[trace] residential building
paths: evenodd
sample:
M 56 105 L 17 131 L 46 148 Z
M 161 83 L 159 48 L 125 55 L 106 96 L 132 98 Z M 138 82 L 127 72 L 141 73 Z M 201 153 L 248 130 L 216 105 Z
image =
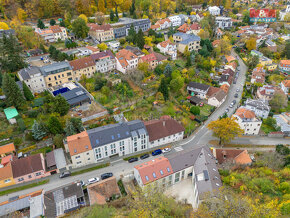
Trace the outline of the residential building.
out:
M 114 52 L 118 51 L 118 50 L 120 46 L 120 42 L 118 41 L 111 41 L 107 43 L 108 46 L 110 50 L 114 51 Z
M 283 90 L 281 88 L 270 85 L 265 85 L 263 86 L 258 88 L 257 91 L 257 95 L 256 93 L 257 98 L 262 100 L 265 101 L 270 101 L 273 97 L 276 92 L 278 92 L 282 94 L 284 94 Z
M 149 64 L 149 68 L 151 69 L 155 69 L 157 66 L 158 65 L 162 63 L 166 60 L 167 60 L 167 57 L 164 56 L 158 53 L 154 52 L 153 52 L 149 54 L 144 56 L 139 59 L 139 63 L 141 63 L 145 62 Z
M 220 188 L 222 184 L 217 168 L 215 159 L 207 146 L 205 146 L 192 150 L 186 150 L 170 154 L 165 157 L 159 157 L 155 159 L 135 166 L 134 169 L 134 177 L 141 188 L 149 184 L 154 184 L 165 190 L 171 186 L 188 179 L 192 181 L 192 188 L 194 199 L 192 204 L 196 209 L 204 198 L 204 194 L 208 192 L 214 192 Z
M 106 73 L 112 71 L 116 69 L 116 59 L 112 52 L 110 50 L 106 50 L 106 51 L 101 52 L 91 55 L 91 57 L 93 60 L 95 64 L 96 68 L 96 72 Z
M 201 99 L 205 99 L 206 98 L 206 94 L 207 94 L 210 87 L 209 85 L 193 82 L 189 82 L 189 84 L 187 86 L 187 90 L 191 95 L 195 95 Z
M 178 15 L 173 15 L 175 16 L 171 16 L 167 18 L 170 20 L 173 27 L 180 26 L 185 23 L 185 19 L 182 17 Z
M 186 23 L 184 23 L 184 24 L 180 26 L 177 30 L 178 31 L 183 33 L 190 34 L 191 33 L 191 29 L 189 25 Z
M 237 63 L 234 61 L 232 61 L 232 62 L 226 65 L 225 66 L 225 70 L 230 69 L 235 73 L 237 68 Z
M 35 31 L 46 43 L 51 43 L 55 42 L 55 40 L 53 32 L 51 29 L 44 29 L 36 28 Z
M 290 136 L 290 114 L 289 112 L 285 112 L 283 113 L 278 115 L 274 115 L 273 118 L 276 120 L 277 126 L 281 128 L 281 130 L 285 136 Z
M 84 56 L 88 56 L 92 54 L 92 50 L 86 47 L 79 47 L 81 48 L 77 48 L 78 52 L 77 56 L 79 57 Z
M 151 21 L 148 19 L 135 19 L 124 17 L 119 19 L 119 22 L 110 25 L 114 28 L 114 32 L 115 38 L 119 38 L 123 37 L 128 36 L 128 33 L 131 26 L 133 25 L 134 28 L 137 34 L 140 28 L 143 32 L 145 32 L 149 30 L 151 25 Z
M 281 82 L 280 85 L 281 88 L 284 93 L 289 96 L 290 84 L 290 80 L 285 80 Z
M 89 36 L 90 36 L 96 40 L 99 40 L 97 41 L 102 42 L 112 40 L 115 38 L 114 34 L 114 30 L 112 26 L 109 24 L 97 25 L 99 24 L 90 23 L 89 25 L 88 23 L 89 31 Z
M 222 74 L 219 80 L 219 85 L 222 86 L 226 84 L 227 86 L 231 86 L 231 85 L 233 81 L 233 76 L 232 76 L 228 74 Z
M 215 22 L 218 28 L 225 29 L 230 29 L 232 27 L 232 23 L 233 23 L 231 18 L 229 17 L 216 17 L 215 20 Z
M 226 84 L 224 84 L 219 87 L 226 93 L 228 93 L 230 86 Z
M 93 54 L 100 52 L 99 48 L 92 46 L 86 46 L 86 47 L 90 52 L 88 53 Z
M 89 57 L 85 57 L 68 62 L 72 70 L 73 79 L 77 81 L 81 80 L 82 76 L 86 76 L 88 78 L 92 77 L 96 71 L 96 66 L 94 61 L 91 56 Z
M 253 111 L 243 107 L 239 107 L 233 116 L 236 118 L 236 122 L 239 124 L 240 128 L 244 130 L 244 135 L 258 135 L 262 122 L 262 121 L 258 119 Z
M 62 216 L 66 213 L 79 209 L 81 206 L 85 206 L 86 204 L 83 189 L 80 183 L 75 183 L 75 182 L 68 185 L 63 186 L 49 191 L 44 192 L 44 211 L 45 217 L 58 217 Z
M 216 33 L 217 39 L 221 39 L 224 34 L 223 31 L 219 28 L 217 28 Z
M 20 81 L 24 81 L 25 83 L 31 91 L 31 92 L 35 93 L 39 93 L 44 91 L 46 88 L 46 86 L 44 76 L 41 71 L 39 67 L 33 66 L 29 66 L 29 67 L 22 69 L 18 72 L 18 74 Z
M 2 157 L 2 158 L 8 155 L 16 153 L 15 152 L 15 147 L 13 143 L 11 143 L 4 145 L 0 146 L 0 157 Z
M 116 177 L 112 176 L 114 177 L 111 177 L 93 184 L 88 185 L 87 188 L 90 205 L 96 205 L 94 204 L 103 205 L 107 203 L 105 202 L 109 202 L 113 198 L 120 197 L 121 195 L 121 191 L 120 193 L 119 187 L 117 183 Z
M 6 166 L 3 166 L 2 161 L 1 163 L 2 167 L 0 169 L 0 188 L 6 187 L 12 185 L 16 184 L 15 183 L 13 176 L 11 165 L 11 163 L 6 164 Z
M 69 152 L 71 159 L 73 168 L 74 167 L 78 167 L 87 165 L 95 163 L 95 157 L 94 152 L 92 149 L 90 140 L 87 131 L 80 132 L 81 133 L 67 137 L 65 145 L 66 151 L 67 152 Z
M 265 119 L 268 117 L 270 110 L 270 106 L 269 106 L 267 101 L 252 99 L 247 99 L 245 103 L 244 102 L 244 107 L 248 109 L 253 111 L 257 117 L 259 117 Z
M 12 107 L 6 108 L 4 109 L 4 113 L 7 119 L 10 124 L 15 124 L 17 123 L 16 118 L 19 115 L 17 110 L 14 106 L 10 106 Z
M 219 7 L 215 6 L 211 6 L 207 8 L 209 9 L 208 10 L 211 15 L 215 16 L 219 16 L 221 11 Z
M 217 160 L 219 164 L 228 163 L 232 163 L 236 165 L 250 165 L 252 164 L 252 160 L 247 150 L 235 149 L 228 149 L 212 148 L 212 152 L 214 156 Z
M 200 46 L 200 37 L 192 34 L 187 34 L 179 32 L 174 34 L 173 37 L 174 42 L 177 43 L 178 46 L 177 47 L 179 52 L 184 53 L 186 48 L 188 48 L 189 53 L 190 52 L 194 50 L 194 51 L 198 51 L 201 47 Z
M 255 67 L 257 68 L 253 69 L 251 77 L 251 83 L 257 83 L 264 84 L 265 82 L 265 76 L 266 70 L 261 67 Z
M 256 50 L 251 50 L 251 55 L 254 56 L 259 56 L 257 57 L 262 58 L 264 56 L 263 53 L 260 52 Z
M 193 23 L 190 25 L 191 33 L 197 35 L 198 35 L 199 31 L 200 33 L 201 27 L 198 23 Z
M 199 11 L 203 10 L 202 5 L 203 4 L 198 4 L 200 5 L 192 5 L 192 11 L 196 12 Z
M 55 26 L 50 26 L 49 28 L 53 33 L 53 34 L 55 41 L 61 40 L 63 41 L 68 38 L 66 29 L 65 27 L 61 27 L 57 25 L 53 25 Z
M 43 190 L 38 190 L 31 193 L 23 195 L 12 197 L 8 200 L 1 203 L 0 204 L 0 217 L 32 217 L 30 218 L 43 217 L 44 215 L 43 194 Z
M 279 11 L 280 19 L 282 21 L 284 21 L 287 14 L 288 16 L 290 12 L 290 5 L 286 5 L 288 6 L 286 8 Z
M 275 71 L 273 70 L 277 69 L 277 64 L 273 63 L 271 64 L 266 66 L 267 70 L 270 71 Z
M 259 59 L 259 64 L 260 64 L 264 67 L 272 64 L 272 59 L 268 58 L 264 56 Z
M 172 24 L 169 18 L 165 18 L 165 19 L 158 20 L 155 24 L 155 25 L 159 25 L 161 30 L 165 29 L 169 29 L 167 28 L 171 27 Z
M 166 55 L 169 55 L 171 58 L 171 60 L 176 60 L 177 56 L 177 48 L 175 43 L 172 43 L 169 39 L 166 41 L 164 41 L 157 44 L 157 48 L 161 51 L 160 52 Z
M 63 84 L 64 83 L 71 82 L 73 79 L 73 73 L 70 65 L 69 62 L 65 61 L 61 61 L 63 62 L 57 62 L 40 68 L 41 71 L 44 76 L 47 87 L 52 87 Z
M 145 53 L 141 51 L 142 50 L 137 47 L 127 46 L 126 45 L 125 49 L 130 51 L 134 54 L 139 58 L 140 58 L 146 55 L 145 54 Z
M 129 50 L 125 49 L 123 49 L 116 53 L 116 58 L 117 60 L 116 65 L 116 69 L 121 72 L 124 73 L 128 73 L 126 72 L 131 71 L 137 68 L 138 64 L 138 56 L 133 53 Z
M 61 171 L 65 170 L 67 166 L 66 161 L 64 154 L 64 152 L 62 148 L 57 148 L 59 149 L 54 149 L 53 151 L 46 153 L 46 157 L 45 158 L 47 170 L 51 173 L 58 173 Z
M 207 94 L 208 98 L 208 104 L 215 107 L 219 107 L 225 100 L 227 95 L 222 89 L 214 87 L 210 87 Z
M 183 138 L 185 129 L 184 128 L 180 123 L 168 116 L 164 116 L 157 120 L 152 120 L 144 122 L 144 124 L 149 136 L 149 147 L 154 147 L 163 145 L 177 141 L 182 140 Z
M 281 60 L 279 64 L 279 67 L 280 71 L 287 73 L 289 76 L 290 72 L 290 60 Z
M 16 184 L 33 180 L 48 176 L 49 175 L 51 174 L 45 171 L 45 161 L 42 153 L 38 154 L 37 154 L 22 158 L 14 160 L 11 163 L 13 175 L 14 180 Z

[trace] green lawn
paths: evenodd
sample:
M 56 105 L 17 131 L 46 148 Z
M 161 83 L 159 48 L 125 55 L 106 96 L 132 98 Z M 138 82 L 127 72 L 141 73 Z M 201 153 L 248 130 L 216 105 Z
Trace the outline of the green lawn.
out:
M 261 128 L 264 133 L 267 134 L 271 132 L 275 132 L 277 130 L 275 128 L 267 125 L 263 123 L 262 124 Z
M 45 179 L 47 180 L 41 180 L 43 181 L 33 183 L 26 185 L 14 188 L 9 189 L 4 191 L 0 191 L 0 196 L 6 195 L 14 192 L 21 191 L 23 190 L 32 188 L 38 186 L 45 184 L 49 182 L 49 179 Z
M 213 107 L 214 109 L 214 107 L 207 104 L 204 104 L 204 106 L 200 107 L 200 115 L 207 116 L 209 116 L 212 112 L 211 111 Z
M 89 172 L 99 169 L 107 167 L 111 164 L 109 163 L 105 163 L 107 164 L 103 164 L 99 165 L 89 168 L 81 170 L 74 172 L 71 173 L 71 176 L 73 176 L 81 174 L 88 172 Z
M 31 152 L 31 155 L 36 154 L 42 153 L 45 154 L 53 150 L 52 149 L 51 147 L 44 147 L 39 149 L 38 149 Z

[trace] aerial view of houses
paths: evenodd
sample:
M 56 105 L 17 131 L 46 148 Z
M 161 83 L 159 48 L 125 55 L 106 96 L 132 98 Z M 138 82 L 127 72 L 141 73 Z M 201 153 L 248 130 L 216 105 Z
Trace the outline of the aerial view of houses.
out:
M 289 181 L 290 151 L 290 7 L 289 2 L 277 0 L 261 1 L 209 1 L 167 0 L 153 1 L 137 0 L 119 1 L 57 0 L 21 1 L 0 1 L 0 168 L 0 217 L 7 217 L 203 217 L 290 217 L 290 185 Z

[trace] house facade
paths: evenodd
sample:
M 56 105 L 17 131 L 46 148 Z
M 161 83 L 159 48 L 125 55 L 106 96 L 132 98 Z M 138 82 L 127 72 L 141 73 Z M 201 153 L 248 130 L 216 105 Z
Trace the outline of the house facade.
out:
M 182 53 L 184 53 L 187 47 L 189 52 L 193 51 L 197 51 L 201 48 L 200 45 L 200 37 L 192 34 L 187 34 L 179 32 L 174 34 L 173 37 L 174 42 L 177 43 L 177 49 Z
M 270 101 L 273 97 L 276 91 L 278 91 L 277 87 L 270 85 L 265 85 L 263 86 L 258 88 L 257 91 L 257 98 L 264 101 Z
M 88 78 L 92 77 L 96 71 L 96 67 L 94 62 L 92 58 L 90 57 L 82 57 L 84 58 L 77 59 L 69 62 L 70 65 L 72 70 L 73 75 L 73 79 L 77 81 L 81 80 L 82 76 L 83 75 L 87 77 Z
M 167 28 L 171 27 L 172 24 L 169 18 L 165 18 L 165 19 L 158 20 L 155 24 L 155 25 L 159 25 L 161 30 L 165 29 L 169 29 Z
M 289 112 L 285 112 L 283 113 L 278 115 L 274 115 L 273 118 L 276 120 L 277 126 L 281 128 L 281 130 L 285 136 L 290 136 L 290 114 Z
M 106 51 L 101 52 L 91 55 L 91 57 L 95 63 L 96 68 L 96 72 L 99 72 L 104 73 L 109 72 L 116 69 L 116 61 L 115 57 L 111 51 L 110 50 L 106 50 Z
M 169 40 L 165 41 L 164 41 L 157 44 L 157 48 L 161 51 L 160 52 L 166 55 L 169 55 L 170 56 L 172 60 L 176 60 L 177 56 L 177 49 L 176 44 L 172 42 Z
M 20 70 L 18 73 L 18 74 L 20 81 L 24 81 L 25 83 L 31 91 L 31 92 L 35 93 L 39 93 L 44 91 L 46 88 L 45 79 L 39 67 L 33 66 L 31 66 Z
M 168 59 L 164 56 L 158 53 L 154 52 L 153 52 L 149 54 L 144 56 L 139 59 L 139 63 L 141 63 L 145 62 L 149 64 L 149 68 L 151 69 L 155 69 L 158 65 L 162 63 L 166 60 Z
M 118 51 L 118 50 L 120 46 L 120 42 L 118 41 L 111 41 L 107 43 L 107 44 L 111 50 L 115 52 Z
M 106 24 L 100 25 L 96 24 L 92 23 L 94 24 L 88 24 L 89 29 L 90 27 L 89 34 L 90 36 L 95 39 L 101 42 L 112 40 L 115 38 L 114 34 L 114 30 L 112 26 L 110 24 Z
M 209 9 L 208 10 L 211 15 L 215 16 L 219 16 L 220 15 L 220 11 L 221 11 L 219 7 L 215 6 L 211 6 L 207 8 Z
M 175 15 L 173 16 L 168 17 L 169 21 L 170 20 L 173 27 L 180 26 L 186 21 L 180 16 L 176 15 Z
M 13 176 L 11 165 L 11 163 L 8 163 L 8 164 L 0 168 L 0 188 L 6 187 L 12 185 L 16 184 L 15 183 Z
M 232 19 L 229 17 L 216 17 L 215 20 L 216 25 L 218 28 L 225 29 L 230 29 L 232 26 Z
M 190 82 L 187 86 L 187 90 L 192 96 L 192 93 L 201 99 L 205 99 L 207 94 L 210 87 L 209 85 L 208 85 L 194 82 Z
M 280 71 L 287 73 L 289 76 L 290 70 L 290 60 L 281 60 L 279 64 L 279 67 Z
M 239 124 L 240 128 L 244 130 L 244 135 L 258 135 L 260 128 L 262 124 L 262 121 L 257 118 L 256 117 L 254 112 L 246 108 L 242 107 L 239 107 L 236 112 L 233 116 L 236 118 L 236 122 Z
M 261 67 L 257 67 L 254 69 L 253 70 L 251 77 L 251 83 L 257 83 L 264 84 L 265 82 L 265 73 L 266 73 L 265 69 L 264 69 Z
M 283 92 L 287 95 L 289 95 L 290 85 L 290 80 L 285 80 L 281 82 L 280 85 L 281 88 Z
M 221 90 L 219 90 L 208 97 L 208 104 L 215 107 L 219 107 L 225 100 L 227 95 L 224 91 L 220 89 Z M 211 86 L 210 88 L 212 88 Z
M 62 41 L 63 41 L 68 38 L 67 32 L 65 27 L 61 27 L 57 25 L 53 25 L 55 26 L 50 26 L 49 28 L 53 33 L 53 34 L 55 41 L 61 40 Z
M 133 70 L 137 68 L 138 64 L 138 56 L 137 56 L 129 50 L 125 49 L 123 49 L 116 53 L 116 60 L 117 58 L 116 65 L 116 69 L 121 72 L 124 73 L 126 73 Z
M 247 99 L 244 105 L 244 107 L 248 109 L 253 111 L 257 117 L 262 117 L 260 118 L 266 119 L 268 116 L 270 111 L 270 107 L 267 102 L 267 101 L 258 100 L 252 99 Z

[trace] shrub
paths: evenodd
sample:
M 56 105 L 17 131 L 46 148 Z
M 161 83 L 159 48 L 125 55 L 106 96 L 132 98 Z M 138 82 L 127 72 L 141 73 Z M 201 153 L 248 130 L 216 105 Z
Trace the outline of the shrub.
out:
M 200 108 L 197 106 L 193 106 L 190 108 L 190 112 L 195 115 L 199 115 L 200 113 Z
M 27 114 L 29 118 L 36 118 L 38 115 L 39 111 L 37 110 L 31 110 L 30 112 L 29 110 Z

